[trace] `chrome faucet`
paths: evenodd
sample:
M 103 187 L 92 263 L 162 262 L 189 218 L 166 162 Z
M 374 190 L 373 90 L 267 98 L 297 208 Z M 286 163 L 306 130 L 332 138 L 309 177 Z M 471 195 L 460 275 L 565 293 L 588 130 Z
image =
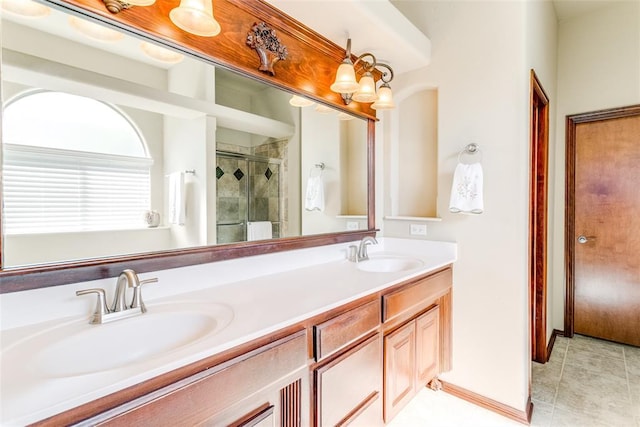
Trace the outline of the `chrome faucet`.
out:
M 141 288 L 143 284 L 158 282 L 157 278 L 148 279 L 140 281 L 135 271 L 126 268 L 118 277 L 116 285 L 116 289 L 111 307 L 107 307 L 105 290 L 100 288 L 94 288 L 76 291 L 77 296 L 85 295 L 94 293 L 97 294 L 97 305 L 89 323 L 94 324 L 101 324 L 146 313 L 147 310 L 142 299 Z M 127 305 L 126 300 L 127 288 L 133 288 L 133 295 L 131 304 Z
M 354 245 L 350 245 L 348 249 L 348 260 L 353 262 L 357 262 L 369 259 L 367 249 L 367 245 L 372 244 L 378 244 L 377 240 L 371 236 L 365 236 L 360 242 L 358 246 Z

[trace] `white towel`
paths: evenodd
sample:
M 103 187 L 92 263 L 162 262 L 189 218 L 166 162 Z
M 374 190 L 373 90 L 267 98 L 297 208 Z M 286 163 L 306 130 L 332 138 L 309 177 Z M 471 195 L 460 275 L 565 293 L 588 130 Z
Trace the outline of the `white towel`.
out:
M 272 239 L 272 223 L 268 221 L 257 221 L 253 222 L 247 222 L 247 241 L 251 241 L 268 239 Z
M 309 211 L 316 210 L 320 211 L 324 211 L 325 206 L 324 199 L 324 191 L 322 177 L 320 176 L 316 176 L 312 177 L 309 177 L 307 184 L 305 202 L 305 209 Z
M 482 167 L 480 163 L 467 164 L 459 163 L 456 168 L 454 174 L 449 207 L 450 212 L 457 213 L 466 213 L 481 214 L 483 211 L 483 174 Z
M 170 224 L 177 225 L 184 225 L 186 213 L 184 172 L 174 172 L 169 175 L 169 218 Z

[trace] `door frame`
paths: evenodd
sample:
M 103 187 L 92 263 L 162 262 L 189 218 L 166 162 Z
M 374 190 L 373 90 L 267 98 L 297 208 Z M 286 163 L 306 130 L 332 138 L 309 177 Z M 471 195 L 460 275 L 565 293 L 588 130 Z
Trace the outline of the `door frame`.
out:
M 531 354 L 532 360 L 544 364 L 548 359 L 547 339 L 546 335 L 547 321 L 547 260 L 548 244 L 547 240 L 548 232 L 548 180 L 549 100 L 534 70 L 531 71 L 530 118 L 530 155 L 529 222 L 529 279 L 530 301 L 531 341 Z
M 576 128 L 578 124 L 640 115 L 640 105 L 634 105 L 625 107 L 613 108 L 566 116 L 566 129 L 565 134 L 566 140 L 565 189 L 566 187 L 565 200 L 565 288 L 565 296 L 564 336 L 571 338 L 574 334 L 575 294 L 575 199 L 576 147 Z

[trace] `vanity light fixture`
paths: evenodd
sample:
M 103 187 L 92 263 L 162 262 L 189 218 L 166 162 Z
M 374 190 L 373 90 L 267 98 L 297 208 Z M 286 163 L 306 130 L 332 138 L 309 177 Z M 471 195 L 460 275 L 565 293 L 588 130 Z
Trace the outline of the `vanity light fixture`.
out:
M 50 14 L 50 8 L 31 0 L 1 0 L 2 9 L 13 14 L 28 18 L 39 18 L 47 16 Z
M 69 16 L 69 21 L 70 26 L 83 35 L 96 41 L 109 43 L 118 41 L 124 38 L 124 35 L 120 32 L 111 29 L 104 26 L 73 16 Z
M 218 35 L 221 29 L 220 24 L 214 19 L 213 12 L 212 0 L 181 0 L 180 5 L 170 11 L 169 16 L 172 22 L 177 26 L 187 32 L 204 37 L 212 37 Z
M 144 41 L 139 45 L 144 54 L 151 58 L 160 62 L 171 64 L 175 64 L 181 62 L 185 57 L 181 54 L 149 42 Z
M 195 35 L 206 37 L 212 37 L 218 35 L 221 30 L 220 24 L 214 18 L 212 0 L 181 0 L 179 6 L 172 9 L 169 13 L 169 18 L 176 26 L 185 31 Z M 109 12 L 114 13 L 118 13 L 133 6 L 150 6 L 154 4 L 156 0 L 102 0 Z
M 340 94 L 347 106 L 352 100 L 363 103 L 372 103 L 371 108 L 379 110 L 391 109 L 395 107 L 392 96 L 392 92 L 389 83 L 394 77 L 393 69 L 387 64 L 378 62 L 373 54 L 367 52 L 357 57 L 354 63 L 351 58 L 351 39 L 348 38 L 345 58 L 338 68 L 335 80 L 330 89 L 335 92 Z M 375 69 L 381 73 L 380 80 L 382 84 L 377 92 L 376 88 L 376 82 L 372 73 Z M 356 79 L 355 66 L 361 64 L 365 74 L 361 77 L 359 83 Z M 387 71 L 380 70 L 379 67 L 387 69 Z
M 289 101 L 289 104 L 295 107 L 307 107 L 312 105 L 316 103 L 315 102 L 305 98 L 297 95 L 293 95 Z
M 350 120 L 354 119 L 354 116 L 351 115 L 344 112 L 339 112 L 337 117 L 338 117 L 339 120 L 344 121 Z
M 327 114 L 335 111 L 332 108 L 322 104 L 317 104 L 315 108 L 315 111 L 322 114 Z

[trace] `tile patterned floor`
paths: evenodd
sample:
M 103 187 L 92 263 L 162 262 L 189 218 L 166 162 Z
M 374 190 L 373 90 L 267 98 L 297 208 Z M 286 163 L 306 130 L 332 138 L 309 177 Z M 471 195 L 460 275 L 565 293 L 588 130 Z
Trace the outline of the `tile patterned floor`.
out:
M 577 335 L 572 339 L 557 337 L 549 363 L 544 364 L 532 363 L 532 398 L 534 405 L 532 425 L 538 427 L 640 427 L 640 348 L 623 345 Z
M 573 339 L 557 337 L 549 363 L 543 364 L 532 363 L 532 398 L 534 407 L 532 427 L 640 427 L 640 348 L 626 346 L 576 335 Z M 523 425 L 442 392 L 434 392 L 425 388 L 387 427 L 514 427 Z

